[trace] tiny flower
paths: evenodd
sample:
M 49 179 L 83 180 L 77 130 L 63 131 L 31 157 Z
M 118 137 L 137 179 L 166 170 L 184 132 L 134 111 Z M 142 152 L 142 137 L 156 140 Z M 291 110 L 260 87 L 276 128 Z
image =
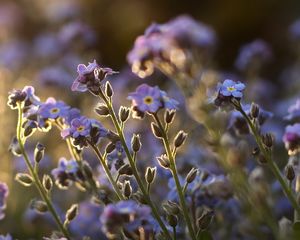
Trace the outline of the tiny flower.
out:
M 245 86 L 244 84 L 240 82 L 236 82 L 232 80 L 228 79 L 226 79 L 222 84 L 220 87 L 219 92 L 222 95 L 226 97 L 230 97 L 231 96 L 236 98 L 240 98 L 243 96 L 242 92 L 245 88 Z
M 171 110 L 176 110 L 179 103 L 179 102 L 174 99 L 168 97 L 166 92 L 161 90 L 162 101 L 163 103 L 164 108 Z
M 116 72 L 109 68 L 101 68 L 96 61 L 95 59 L 93 62 L 88 64 L 88 66 L 87 66 L 83 64 L 79 64 L 77 68 L 78 76 L 73 83 L 72 87 L 72 91 L 77 91 L 84 92 L 88 90 L 95 91 L 100 87 L 100 83 L 107 75 L 111 75 L 115 73 L 117 73 Z
M 65 104 L 65 103 L 61 101 L 57 101 L 53 98 L 48 98 L 44 104 L 41 104 L 41 105 L 38 111 L 40 118 L 44 119 L 48 119 L 52 120 L 56 119 L 60 117 L 66 117 L 70 108 L 70 107 Z
M 72 184 L 72 182 L 77 180 L 78 178 L 79 171 L 79 167 L 76 161 L 74 160 L 67 160 L 64 158 L 62 158 L 59 160 L 58 167 L 52 170 L 51 172 L 54 177 L 56 181 L 56 184 L 63 189 L 67 188 L 68 187 Z
M 32 105 L 38 105 L 40 104 L 40 100 L 34 93 L 34 88 L 31 86 L 26 86 L 21 90 L 13 90 L 13 91 L 9 93 L 8 100 L 7 104 L 12 108 L 10 109 L 16 109 L 17 107 L 17 103 L 23 103 L 24 105 L 22 106 L 27 107 L 28 107 Z
M 300 148 L 300 123 L 295 123 L 297 124 L 287 126 L 283 137 L 283 141 L 287 150 L 288 150 L 290 155 L 292 155 L 298 152 Z
M 5 216 L 4 212 L 2 211 L 4 211 L 6 207 L 6 203 L 9 192 L 8 187 L 6 183 L 0 182 L 0 220 L 2 220 Z
M 288 110 L 288 114 L 284 119 L 288 120 L 289 121 L 299 121 L 300 119 L 300 99 L 297 99 L 296 103 L 289 107 Z

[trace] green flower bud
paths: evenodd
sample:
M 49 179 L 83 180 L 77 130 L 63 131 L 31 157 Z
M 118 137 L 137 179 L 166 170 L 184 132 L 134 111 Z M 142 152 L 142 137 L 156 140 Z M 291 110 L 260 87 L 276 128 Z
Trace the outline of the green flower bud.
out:
M 28 187 L 32 185 L 33 181 L 32 177 L 28 174 L 24 173 L 17 173 L 15 179 L 17 181 L 24 186 Z

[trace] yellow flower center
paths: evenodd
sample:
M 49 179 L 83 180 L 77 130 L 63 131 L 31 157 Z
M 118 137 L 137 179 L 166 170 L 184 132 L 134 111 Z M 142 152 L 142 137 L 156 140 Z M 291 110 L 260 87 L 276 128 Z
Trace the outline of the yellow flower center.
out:
M 53 108 L 49 111 L 54 114 L 59 112 L 59 109 L 57 108 Z
M 84 126 L 79 126 L 77 129 L 78 132 L 82 132 L 85 128 Z
M 236 90 L 237 89 L 233 86 L 229 86 L 231 87 L 227 87 L 227 90 L 230 92 L 232 92 Z
M 150 105 L 152 102 L 153 104 L 153 98 L 150 96 L 146 96 L 143 100 L 145 104 Z

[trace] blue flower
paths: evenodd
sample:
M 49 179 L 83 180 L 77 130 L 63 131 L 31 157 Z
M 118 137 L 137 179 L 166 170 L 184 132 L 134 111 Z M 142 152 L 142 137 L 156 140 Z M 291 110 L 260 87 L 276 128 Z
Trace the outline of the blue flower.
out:
M 13 91 L 9 93 L 7 105 L 11 107 L 11 109 L 16 109 L 17 107 L 17 103 L 23 103 L 23 106 L 28 108 L 29 107 L 32 105 L 34 105 L 36 106 L 40 104 L 40 100 L 34 93 L 34 88 L 31 86 L 26 86 L 21 90 L 13 90 Z
M 236 82 L 232 80 L 228 79 L 226 79 L 219 87 L 219 93 L 224 96 L 227 97 L 241 98 L 243 96 L 242 92 L 245 88 L 245 86 L 244 84 L 240 82 Z
M 177 107 L 179 104 L 179 102 L 174 99 L 168 97 L 166 92 L 161 90 L 161 95 L 164 108 L 172 110 L 172 109 L 176 109 L 179 107 Z
M 6 183 L 0 182 L 0 220 L 2 220 L 5 216 L 4 211 L 6 207 L 6 202 L 9 192 L 8 187 Z
M 285 130 L 285 132 L 283 137 L 283 141 L 287 150 L 288 150 L 290 155 L 292 155 L 300 151 L 300 123 L 297 123 L 293 125 L 288 125 Z
M 5 235 L 0 235 L 0 240 L 13 240 L 12 236 L 9 234 Z
M 93 62 L 88 64 L 88 66 L 87 66 L 83 64 L 79 64 L 77 68 L 78 76 L 73 83 L 72 87 L 72 91 L 76 91 L 83 92 L 89 90 L 96 93 L 100 86 L 100 82 L 109 75 L 116 73 L 116 72 L 109 68 L 101 68 L 96 61 L 95 59 Z
M 300 120 L 300 99 L 297 99 L 296 103 L 288 108 L 288 115 L 283 119 L 290 121 L 296 121 Z
M 59 187 L 64 188 L 65 188 L 69 187 L 72 183 L 72 182 L 77 180 L 80 175 L 79 168 L 79 167 L 76 161 L 74 160 L 67 160 L 64 158 L 62 158 L 59 160 L 58 167 L 52 170 L 51 172 L 55 179 L 56 179 L 56 183 Z
M 57 101 L 53 98 L 48 98 L 45 103 L 41 104 L 39 109 L 38 112 L 40 118 L 45 119 L 49 119 L 53 120 L 58 118 L 61 117 L 66 117 L 70 108 L 70 107 L 65 104 L 65 103 L 61 101 Z

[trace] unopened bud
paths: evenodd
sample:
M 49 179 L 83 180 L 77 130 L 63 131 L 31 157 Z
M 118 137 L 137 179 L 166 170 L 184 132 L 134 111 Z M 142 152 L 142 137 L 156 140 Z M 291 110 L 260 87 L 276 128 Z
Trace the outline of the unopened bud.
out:
M 112 143 L 110 143 L 106 146 L 105 151 L 107 154 L 111 153 L 115 148 L 115 144 L 111 142 Z
M 164 116 L 165 123 L 168 124 L 172 123 L 174 119 L 176 112 L 176 110 L 166 110 Z
M 109 109 L 103 104 L 99 104 L 95 109 L 95 111 L 98 115 L 103 116 L 108 116 L 109 114 Z
M 164 168 L 169 169 L 170 167 L 170 162 L 167 156 L 165 154 L 163 155 L 159 156 L 161 157 L 157 157 L 157 159 L 161 167 L 162 166 Z
M 174 144 L 175 148 L 179 148 L 183 144 L 187 137 L 187 133 L 185 133 L 185 132 L 181 130 L 182 131 L 179 131 L 174 140 Z
M 172 227 L 176 227 L 178 223 L 178 221 L 177 216 L 173 215 L 167 215 L 167 220 L 170 226 Z
M 134 174 L 133 173 L 131 166 L 128 164 L 126 164 L 122 166 L 118 171 L 119 174 L 122 175 L 126 175 L 130 176 Z
M 286 166 L 285 171 L 285 175 L 286 177 L 290 182 L 294 180 L 295 178 L 295 172 L 293 166 L 289 164 L 289 165 Z
M 163 204 L 163 207 L 165 211 L 169 214 L 178 215 L 180 213 L 180 209 L 177 203 L 171 201 L 167 201 L 167 202 Z
M 151 128 L 153 133 L 155 137 L 160 138 L 162 138 L 163 135 L 160 129 L 156 123 L 152 122 L 151 124 Z
M 262 140 L 265 146 L 269 148 L 271 148 L 273 145 L 274 140 L 273 140 L 274 138 L 272 134 L 270 133 L 268 133 L 262 136 Z
M 33 181 L 32 177 L 28 174 L 24 173 L 18 173 L 15 178 L 16 180 L 17 181 L 24 186 L 28 187 L 32 185 Z
M 68 210 L 66 213 L 66 221 L 71 222 L 78 214 L 78 204 L 73 204 Z
M 30 208 L 33 209 L 37 210 L 36 211 L 40 213 L 44 213 L 48 211 L 48 209 L 47 205 L 44 201 L 36 200 L 32 200 L 30 204 Z
M 145 178 L 148 184 L 150 184 L 154 181 L 156 174 L 156 167 L 152 168 L 151 167 L 147 167 L 146 171 Z
M 48 175 L 44 175 L 43 178 L 43 184 L 44 188 L 48 191 L 46 192 L 50 192 L 53 186 L 53 182 L 50 176 Z
M 132 150 L 135 152 L 138 152 L 139 151 L 141 147 L 140 136 L 136 134 L 134 134 L 131 141 Z
M 41 161 L 44 156 L 45 146 L 42 144 L 41 143 L 37 143 L 37 144 L 34 151 L 34 159 L 36 163 L 39 163 Z
M 260 110 L 258 105 L 254 103 L 251 104 L 250 112 L 250 116 L 253 118 L 258 118 Z
M 123 188 L 123 193 L 126 198 L 130 198 L 130 197 L 132 193 L 132 188 L 130 183 L 131 182 L 126 180 L 124 183 Z
M 195 179 L 197 175 L 198 170 L 196 168 L 192 168 L 189 172 L 186 177 L 186 182 L 188 183 L 192 183 Z
M 123 122 L 125 122 L 129 117 L 130 112 L 130 108 L 129 108 L 122 106 L 121 106 L 119 110 L 119 119 Z
M 204 230 L 208 228 L 212 221 L 214 214 L 214 212 L 210 210 L 204 210 L 204 211 L 201 216 L 201 217 L 197 219 L 197 224 L 199 229 Z
M 105 92 L 108 97 L 112 97 L 113 93 L 113 90 L 111 85 L 110 82 L 107 81 L 105 85 Z
M 37 124 L 33 121 L 29 121 L 25 122 L 25 123 L 23 127 L 24 127 L 24 137 L 29 137 L 34 131 L 37 128 Z
M 13 137 L 10 145 L 8 149 L 13 155 L 17 156 L 21 156 L 22 154 L 22 152 L 19 145 L 18 139 L 15 137 Z

